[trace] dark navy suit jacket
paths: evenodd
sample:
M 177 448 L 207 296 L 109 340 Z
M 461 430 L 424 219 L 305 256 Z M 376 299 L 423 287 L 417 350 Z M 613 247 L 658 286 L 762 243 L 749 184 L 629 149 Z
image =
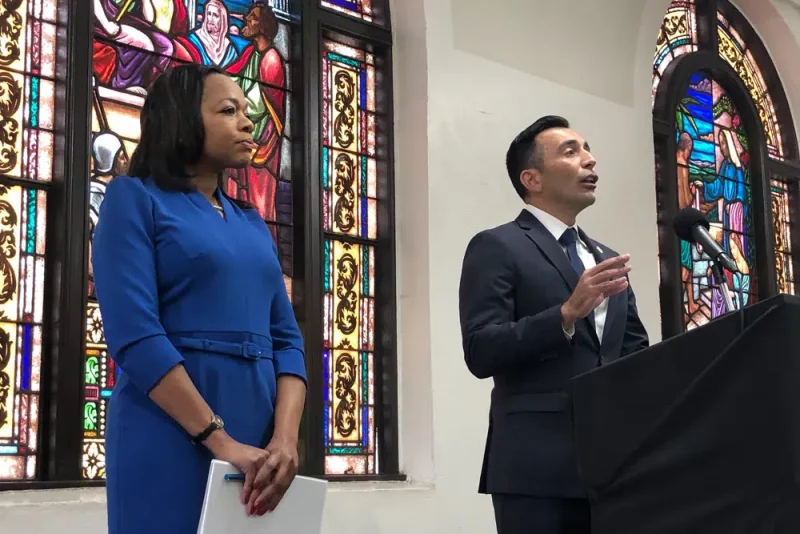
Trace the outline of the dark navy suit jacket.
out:
M 570 379 L 595 367 L 648 347 L 648 336 L 638 314 L 632 289 L 610 298 L 601 344 L 593 324 L 593 316 L 577 321 L 572 340 L 562 330 L 560 308 L 577 286 L 578 277 L 560 244 L 531 212 L 524 210 L 515 221 L 480 233 L 471 240 L 464 258 L 459 295 L 460 314 L 464 354 L 468 368 L 478 378 L 493 378 L 489 428 L 480 485 L 481 493 L 573 498 L 585 497 L 579 477 L 569 409 L 567 390 Z M 619 254 L 579 232 L 581 240 L 588 245 L 598 263 Z

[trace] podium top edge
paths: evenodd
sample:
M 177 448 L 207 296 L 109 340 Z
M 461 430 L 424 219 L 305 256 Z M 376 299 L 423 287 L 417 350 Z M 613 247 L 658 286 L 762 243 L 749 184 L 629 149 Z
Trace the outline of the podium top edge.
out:
M 570 379 L 570 391 L 599 374 L 605 374 L 611 369 L 631 365 L 631 359 L 635 360 L 637 355 L 648 353 L 656 347 L 666 350 L 676 343 L 680 343 L 682 338 L 700 336 L 704 335 L 705 329 L 711 325 L 720 321 L 733 320 L 741 314 L 756 314 L 763 313 L 771 308 L 789 308 L 800 307 L 800 296 L 781 294 L 757 302 L 751 305 L 716 318 L 705 325 L 663 340 L 637 352 L 609 362 L 603 366 L 591 369 Z

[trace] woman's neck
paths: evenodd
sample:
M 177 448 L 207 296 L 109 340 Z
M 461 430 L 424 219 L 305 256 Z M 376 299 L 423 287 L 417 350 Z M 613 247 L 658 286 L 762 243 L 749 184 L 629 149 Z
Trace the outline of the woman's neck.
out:
M 202 193 L 208 200 L 213 200 L 218 184 L 218 178 L 217 174 L 195 173 L 192 179 L 192 183 L 194 184 L 198 191 Z

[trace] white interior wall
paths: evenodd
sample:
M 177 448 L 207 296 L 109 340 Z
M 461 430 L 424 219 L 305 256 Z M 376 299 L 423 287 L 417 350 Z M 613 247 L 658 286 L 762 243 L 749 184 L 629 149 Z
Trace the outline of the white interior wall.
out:
M 468 240 L 479 230 L 514 219 L 521 207 L 505 173 L 504 156 L 509 141 L 540 115 L 555 113 L 567 116 L 592 145 L 601 179 L 597 203 L 579 221 L 592 236 L 632 256 L 632 280 L 643 319 L 654 341 L 659 337 L 658 277 L 650 101 L 650 74 L 657 30 L 669 0 L 573 0 L 567 10 L 548 0 L 506 0 L 492 4 L 476 0 L 394 0 L 396 121 L 399 330 L 400 376 L 401 462 L 409 483 L 360 483 L 332 486 L 326 510 L 324 533 L 378 534 L 493 533 L 491 502 L 476 492 L 486 428 L 490 383 L 473 378 L 463 365 L 457 311 L 457 290 L 462 256 Z M 105 517 L 102 489 L 0 493 L 0 516 L 4 532 L 76 533 L 104 531 Z M 792 102 L 798 102 L 800 84 L 791 68 L 800 34 L 800 14 L 785 0 L 738 0 L 745 14 L 769 28 L 768 43 Z

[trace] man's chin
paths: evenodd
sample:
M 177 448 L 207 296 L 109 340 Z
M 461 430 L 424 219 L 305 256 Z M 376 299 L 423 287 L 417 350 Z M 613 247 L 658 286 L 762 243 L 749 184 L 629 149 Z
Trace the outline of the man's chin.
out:
M 587 192 L 582 195 L 581 196 L 577 203 L 584 209 L 593 205 L 596 201 L 596 195 L 593 191 L 591 192 Z

